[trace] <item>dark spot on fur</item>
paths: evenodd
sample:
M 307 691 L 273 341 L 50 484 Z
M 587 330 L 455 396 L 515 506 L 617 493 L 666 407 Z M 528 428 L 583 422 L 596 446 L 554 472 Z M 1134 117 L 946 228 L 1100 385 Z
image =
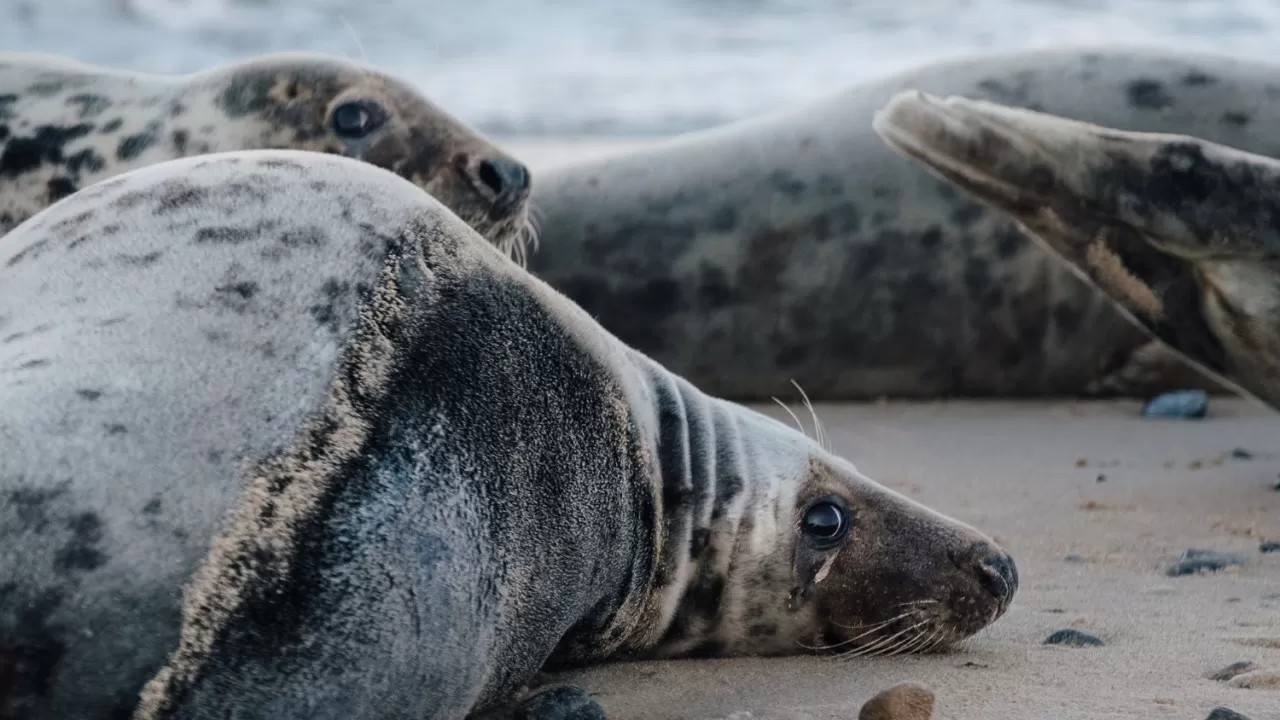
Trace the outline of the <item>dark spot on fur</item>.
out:
M 954 208 L 949 215 L 950 220 L 961 228 L 967 228 L 982 218 L 987 213 L 987 209 L 983 206 L 977 203 L 964 201 Z
M 77 189 L 76 184 L 69 179 L 64 177 L 53 177 L 47 183 L 47 190 L 48 202 L 51 204 L 74 193 Z
M 101 567 L 106 561 L 106 557 L 97 546 L 103 538 L 102 522 L 94 512 L 85 512 L 69 520 L 67 526 L 72 533 L 72 538 L 55 555 L 54 568 L 60 572 L 66 573 L 77 570 L 88 571 Z
M 103 134 L 110 134 L 115 132 L 120 129 L 123 123 L 123 118 L 115 118 L 101 125 L 100 132 Z
M 1216 78 L 1200 71 L 1193 70 L 1184 75 L 1181 79 L 1182 85 L 1193 87 L 1213 84 L 1217 82 Z
M 155 143 L 157 139 L 156 134 L 158 128 L 149 128 L 143 132 L 127 136 L 121 140 L 117 147 L 116 154 L 117 159 L 121 161 L 130 161 L 135 159 Z
M 80 397 L 89 401 L 95 401 L 101 397 L 103 393 L 102 391 L 94 389 L 78 389 L 74 392 Z
M 143 506 L 142 511 L 144 514 L 151 515 L 156 515 L 160 513 L 162 506 L 162 501 L 160 497 L 155 497 L 150 500 Z
M 196 233 L 193 240 L 196 243 L 223 243 L 236 244 L 245 242 L 255 239 L 258 234 L 255 230 L 248 228 L 241 228 L 225 226 L 199 228 Z
M 49 240 L 46 238 L 33 243 L 27 247 L 12 256 L 6 264 L 6 266 L 11 267 L 16 265 L 28 258 L 35 258 L 40 256 L 48 248 Z
M 0 642 L 0 656 L 4 656 L 9 667 L 6 687 L 0 686 L 0 701 L 13 697 L 49 697 L 56 668 L 67 650 L 61 637 L 65 629 L 49 621 L 63 600 L 60 591 L 50 590 L 33 600 L 25 603 L 13 597 L 17 588 L 16 583 L 0 583 L 0 606 L 14 613 L 14 631 Z M 7 714 L 13 707 L 7 704 L 0 705 L 1 718 L 17 720 L 22 716 Z
M 257 282 L 247 281 L 243 281 L 221 286 L 215 288 L 216 292 L 231 294 L 245 300 L 251 299 L 258 292 L 259 288 Z
M 306 247 L 318 247 L 324 245 L 327 239 L 327 233 L 323 228 L 313 225 L 290 229 L 281 233 L 279 240 L 281 244 L 289 248 Z
M 120 423 L 108 423 L 104 425 L 104 429 L 109 436 L 127 434 L 128 431 L 126 426 Z
M 941 229 L 937 226 L 932 226 L 920 235 L 920 242 L 923 247 L 927 249 L 935 248 L 941 242 L 942 236 Z
M 795 177 L 789 171 L 778 169 L 770 173 L 768 178 L 773 187 L 791 200 L 795 201 L 801 199 L 806 189 L 806 184 Z
M 68 156 L 64 163 L 67 170 L 72 173 L 78 175 L 83 172 L 96 173 L 101 172 L 106 166 L 106 160 L 91 148 L 86 148 Z
M 331 277 L 323 284 L 321 291 L 325 297 L 325 302 L 311 306 L 310 311 L 317 323 L 335 333 L 339 330 L 336 304 L 350 288 L 349 283 Z
M 26 370 L 49 366 L 53 363 L 50 359 L 41 358 L 27 361 L 17 366 L 17 370 Z
M 146 267 L 151 265 L 158 261 L 163 255 L 163 251 L 157 251 L 159 250 L 139 255 L 123 254 L 119 254 L 115 256 L 118 262 L 122 265 L 130 267 Z
M 26 88 L 27 93 L 43 97 L 47 97 L 56 94 L 62 90 L 64 86 L 64 82 L 59 78 L 37 81 Z
M 693 531 L 692 536 L 690 550 L 690 556 L 695 559 L 699 558 L 704 553 L 708 546 L 710 539 L 710 530 L 706 528 L 699 528 Z
M 8 125 L 0 124 L 0 141 L 6 140 L 10 135 L 10 129 Z
M 170 117 L 179 117 L 185 113 L 187 109 L 185 105 L 180 102 L 175 101 L 170 107 L 169 112 Z
M 208 196 L 208 191 L 204 188 L 194 186 L 184 180 L 172 180 L 166 182 L 163 187 L 159 189 L 159 200 L 154 211 L 157 216 L 167 214 L 177 209 L 205 201 Z
M 179 155 L 185 155 L 189 138 L 187 130 L 174 130 L 171 134 L 171 141 L 175 151 Z
M 1249 124 L 1251 118 L 1248 114 L 1240 112 L 1224 112 L 1221 117 L 1221 123 L 1235 127 L 1243 127 Z
M 999 233 L 997 240 L 997 254 L 1002 259 L 1009 259 L 1016 255 L 1021 249 L 1024 243 L 1024 237 L 1016 230 L 1011 228 L 1005 227 Z
M 20 97 L 16 94 L 10 93 L 0 94 L 0 120 L 9 120 L 14 119 L 16 115 L 12 107 Z
M 93 128 L 88 123 L 65 127 L 48 125 L 37 127 L 31 137 L 14 137 L 9 141 L 0 157 L 0 175 L 13 178 L 36 169 L 44 163 L 59 164 L 63 162 L 63 149 L 66 144 L 87 134 Z
M 1081 322 L 1080 312 L 1069 303 L 1064 302 L 1056 305 L 1053 310 L 1053 316 L 1055 324 L 1065 335 L 1073 335 L 1079 331 Z
M 306 170 L 305 166 L 295 161 L 282 159 L 268 159 L 260 161 L 260 166 L 267 168 L 289 169 L 301 171 Z
M 717 210 L 711 219 L 710 226 L 713 231 L 726 233 L 732 231 L 738 224 L 738 213 L 736 208 L 730 205 L 726 205 Z
M 1162 110 L 1173 106 L 1174 100 L 1166 91 L 1163 85 L 1160 81 L 1148 78 L 1142 78 L 1130 82 L 1125 87 L 1130 104 L 1139 108 L 1153 110 Z
M 747 634 L 751 637 L 760 638 L 777 636 L 777 628 L 774 624 L 768 623 L 750 623 L 747 628 Z
M 66 105 L 79 105 L 79 117 L 83 119 L 96 116 L 107 110 L 112 104 L 109 98 L 97 94 L 89 93 L 81 93 L 68 97 L 66 101 Z

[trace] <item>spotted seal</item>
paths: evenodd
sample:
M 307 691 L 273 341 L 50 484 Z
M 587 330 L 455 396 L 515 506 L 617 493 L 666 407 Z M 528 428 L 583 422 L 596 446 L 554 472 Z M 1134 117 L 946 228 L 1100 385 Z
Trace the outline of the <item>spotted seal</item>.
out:
M 1037 248 L 1012 222 L 888 149 L 870 128 L 873 115 L 896 92 L 907 89 L 985 99 L 1129 130 L 1183 133 L 1269 156 L 1280 156 L 1280 66 L 1205 54 L 1112 46 L 982 54 L 928 65 L 856 86 L 801 107 L 687 135 L 614 156 L 539 170 L 533 197 L 547 239 L 530 258 L 530 270 L 586 309 L 619 338 L 712 394 L 743 400 L 763 399 L 787 391 L 793 377 L 817 400 L 853 400 L 879 397 L 1143 395 L 1208 382 L 1131 325 L 1105 297 Z
M 1280 160 L 1183 135 L 1129 132 L 988 102 L 952 97 L 945 100 L 909 90 L 894 97 L 874 120 L 876 130 L 890 146 L 977 198 L 1013 218 L 1067 266 L 1105 293 L 1133 323 L 1207 374 L 1280 410 Z
M 409 84 L 362 63 L 320 54 L 292 53 L 268 54 L 186 76 L 149 75 L 99 67 L 55 56 L 0 53 L 0 235 L 44 207 L 95 181 L 138 167 L 184 156 L 245 149 L 280 148 L 332 153 L 357 158 L 395 172 L 429 192 L 487 237 L 508 238 L 505 249 L 520 256 L 524 246 L 512 227 L 526 228 L 530 175 L 524 166 L 433 104 Z
M 1019 583 L 1013 560 L 988 537 L 874 483 L 806 434 L 742 406 L 708 396 L 604 331 L 586 313 L 525 271 L 431 197 L 385 170 L 346 158 L 296 151 L 245 151 L 163 162 L 84 189 L 23 223 L 0 249 L 0 599 L 0 712 L 30 720 L 73 717 L 198 718 L 454 718 L 504 710 L 515 689 L 537 672 L 615 658 L 798 653 L 811 649 L 868 654 L 919 651 L 968 637 L 1004 613 Z M 523 702 L 592 714 L 590 698 L 554 687 Z

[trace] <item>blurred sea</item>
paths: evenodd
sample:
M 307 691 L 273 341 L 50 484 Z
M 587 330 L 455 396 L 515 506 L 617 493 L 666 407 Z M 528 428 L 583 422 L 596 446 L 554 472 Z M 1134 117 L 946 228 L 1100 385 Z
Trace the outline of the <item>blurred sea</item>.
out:
M 57 53 L 85 61 L 151 72 L 190 72 L 249 55 L 270 51 L 307 50 L 363 58 L 417 83 L 452 114 L 490 134 L 532 136 L 624 136 L 663 135 L 706 127 L 815 98 L 861 80 L 962 53 L 1072 43 L 1120 42 L 1222 52 L 1270 60 L 1280 39 L 1280 0 L 695 0 L 361 0 L 0 0 L 0 50 Z

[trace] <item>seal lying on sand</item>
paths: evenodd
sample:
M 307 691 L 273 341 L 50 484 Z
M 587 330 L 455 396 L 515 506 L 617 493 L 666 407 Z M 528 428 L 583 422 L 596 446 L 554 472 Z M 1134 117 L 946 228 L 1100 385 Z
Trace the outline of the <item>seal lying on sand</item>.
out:
M 525 272 L 427 194 L 380 168 L 340 157 L 295 151 L 249 151 L 165 162 L 85 188 L 14 229 L 0 248 L 0 712 L 26 720 L 134 715 L 138 718 L 456 718 L 501 707 L 535 671 L 613 658 L 796 653 L 810 648 L 867 655 L 922 650 L 966 637 L 1001 616 L 1018 586 L 1014 562 L 986 536 L 879 486 L 799 432 L 753 411 L 710 397 L 613 338 L 577 307 Z M 536 707 L 591 707 L 585 696 L 537 695 Z
M 1184 133 L 1266 155 L 1280 156 L 1280 66 L 1185 52 L 1086 47 L 984 55 L 931 65 L 860 85 L 808 106 L 681 137 L 622 155 L 539 171 L 533 198 L 545 239 L 529 260 L 529 269 L 583 307 L 622 340 L 714 395 L 761 400 L 788 390 L 794 377 L 814 399 L 861 399 L 878 397 L 1144 395 L 1187 386 L 1215 387 L 1133 327 L 1107 299 L 1029 242 L 1010 219 L 988 209 L 887 149 L 870 127 L 873 114 L 901 89 L 981 98 L 1130 130 Z
M 90 183 L 142 166 L 184 156 L 245 149 L 280 148 L 326 152 L 360 159 L 404 176 L 434 196 L 489 238 L 508 237 L 505 249 L 518 255 L 524 250 L 512 228 L 525 228 L 530 176 L 524 167 L 424 98 L 416 89 L 371 67 L 339 58 L 314 54 L 271 54 L 185 76 L 156 76 L 98 67 L 50 55 L 2 53 L 0 57 L 0 235 L 41 209 Z
M 954 97 L 943 101 L 919 92 L 896 95 L 876 118 L 873 126 L 889 145 L 1017 222 L 1066 264 L 1103 291 L 1139 327 L 1229 387 L 1241 389 L 1280 411 L 1280 161 L 1189 136 L 1127 132 L 997 104 Z

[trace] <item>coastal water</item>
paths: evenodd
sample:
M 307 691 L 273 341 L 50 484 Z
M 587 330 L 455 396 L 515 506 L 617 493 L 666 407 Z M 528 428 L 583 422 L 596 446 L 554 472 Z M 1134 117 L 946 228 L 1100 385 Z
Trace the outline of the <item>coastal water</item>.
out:
M 151 72 L 189 72 L 262 52 L 304 50 L 365 58 L 420 85 L 443 107 L 486 132 L 505 135 L 654 135 L 707 127 L 813 98 L 853 83 L 921 63 L 970 52 L 1072 43 L 1126 43 L 1226 53 L 1270 60 L 1280 39 L 1280 1 L 1260 0 L 651 0 L 624 3 L 617 0 L 352 0 L 0 0 L 0 50 L 54 53 L 92 62 Z

